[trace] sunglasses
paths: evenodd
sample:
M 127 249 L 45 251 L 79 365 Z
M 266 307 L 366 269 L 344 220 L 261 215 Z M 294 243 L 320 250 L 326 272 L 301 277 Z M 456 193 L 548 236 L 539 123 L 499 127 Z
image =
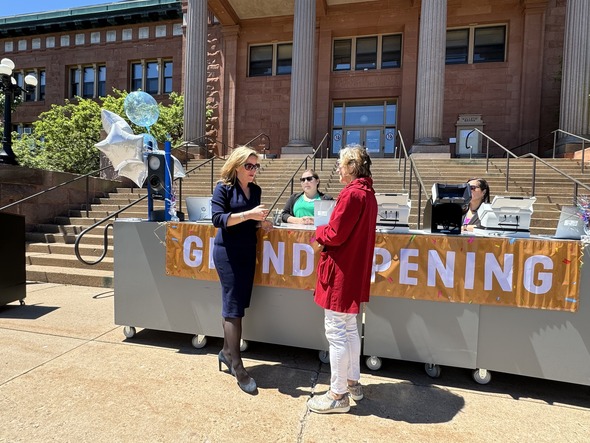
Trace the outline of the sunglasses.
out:
M 246 163 L 242 166 L 248 171 L 258 171 L 260 168 L 260 164 Z
M 302 177 L 300 178 L 300 182 L 302 183 L 306 181 L 309 181 L 310 182 L 316 178 L 312 176 L 307 176 L 309 177 Z

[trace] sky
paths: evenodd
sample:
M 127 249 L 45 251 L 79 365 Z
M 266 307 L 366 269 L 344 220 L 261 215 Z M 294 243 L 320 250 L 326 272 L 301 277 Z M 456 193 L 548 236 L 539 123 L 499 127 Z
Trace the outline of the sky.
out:
M 103 4 L 115 2 L 117 0 L 0 0 L 0 17 L 4 17 L 31 13 L 44 12 L 84 6 Z

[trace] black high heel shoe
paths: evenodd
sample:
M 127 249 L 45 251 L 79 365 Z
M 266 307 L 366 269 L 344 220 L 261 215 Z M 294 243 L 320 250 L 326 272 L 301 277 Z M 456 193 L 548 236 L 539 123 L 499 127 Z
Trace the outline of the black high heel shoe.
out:
M 223 351 L 220 351 L 218 355 L 218 359 L 219 371 L 223 370 L 222 369 L 221 367 L 222 363 L 227 367 L 231 375 L 234 375 L 233 370 L 231 366 L 231 364 L 227 359 L 223 353 Z
M 249 377 L 249 381 L 245 383 L 241 383 L 238 379 L 236 374 L 236 380 L 240 388 L 241 389 L 245 392 L 249 394 L 254 394 L 257 390 L 257 385 L 255 381 L 252 377 Z

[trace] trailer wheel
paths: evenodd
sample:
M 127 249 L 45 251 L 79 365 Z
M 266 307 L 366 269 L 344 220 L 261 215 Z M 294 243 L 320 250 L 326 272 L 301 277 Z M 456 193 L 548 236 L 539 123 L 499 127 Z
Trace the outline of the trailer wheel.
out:
M 193 347 L 197 349 L 200 349 L 206 346 L 207 342 L 207 337 L 204 335 L 194 335 L 191 341 Z
M 439 378 L 441 373 L 441 368 L 439 365 L 431 363 L 426 363 L 425 366 L 425 371 L 429 377 L 434 378 Z
M 491 372 L 486 369 L 478 368 L 473 371 L 472 376 L 475 382 L 476 382 L 483 385 L 488 384 L 491 380 Z
M 135 336 L 136 332 L 136 328 L 131 326 L 125 326 L 123 330 L 123 333 L 126 338 L 132 338 Z
M 330 362 L 330 356 L 329 351 L 324 350 L 320 350 L 318 354 L 319 358 L 320 361 L 325 364 L 329 364 Z
M 366 364 L 369 369 L 372 370 L 376 371 L 380 369 L 382 365 L 382 359 L 376 356 L 371 356 L 366 359 Z

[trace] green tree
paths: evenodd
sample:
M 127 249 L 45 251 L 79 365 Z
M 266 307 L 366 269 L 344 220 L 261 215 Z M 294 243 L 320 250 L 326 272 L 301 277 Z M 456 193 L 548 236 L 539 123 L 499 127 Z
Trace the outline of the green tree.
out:
M 101 108 L 111 111 L 126 119 L 136 134 L 146 133 L 147 129 L 136 125 L 129 121 L 124 110 L 125 91 L 113 90 L 113 94 L 95 101 L 78 97 L 74 100 L 66 100 L 63 105 L 52 105 L 51 109 L 41 114 L 37 121 L 33 123 L 33 135 L 24 135 L 20 137 L 14 136 L 13 148 L 20 164 L 25 166 L 51 170 L 84 174 L 99 168 L 99 151 L 94 145 L 100 141 L 102 126 L 100 112 Z M 150 128 L 150 132 L 160 144 L 169 138 L 174 146 L 181 143 L 183 123 L 183 96 L 172 92 L 169 105 L 159 104 L 160 116 L 157 122 Z

